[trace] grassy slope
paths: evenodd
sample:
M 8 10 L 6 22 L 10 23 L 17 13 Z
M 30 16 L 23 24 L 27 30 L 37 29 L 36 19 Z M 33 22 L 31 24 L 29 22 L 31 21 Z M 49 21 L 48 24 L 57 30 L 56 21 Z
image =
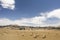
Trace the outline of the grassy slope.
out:
M 0 29 L 0 40 L 60 40 L 60 31 L 58 30 L 29 30 L 31 31 L 27 30 L 14 30 L 8 29 L 2 28 L 4 29 Z

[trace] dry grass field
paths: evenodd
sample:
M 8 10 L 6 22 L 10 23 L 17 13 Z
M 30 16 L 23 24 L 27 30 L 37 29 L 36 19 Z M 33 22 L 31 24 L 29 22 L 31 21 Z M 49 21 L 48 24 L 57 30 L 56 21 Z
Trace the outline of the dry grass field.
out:
M 0 28 L 0 40 L 60 40 L 60 30 L 13 30 L 5 28 Z

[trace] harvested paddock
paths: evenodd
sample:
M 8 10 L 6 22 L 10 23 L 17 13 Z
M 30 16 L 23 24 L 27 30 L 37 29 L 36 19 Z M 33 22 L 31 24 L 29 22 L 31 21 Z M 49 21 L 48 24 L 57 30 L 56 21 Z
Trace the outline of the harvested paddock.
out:
M 0 40 L 60 40 L 60 31 L 58 30 L 14 30 L 3 28 L 4 29 L 0 29 Z

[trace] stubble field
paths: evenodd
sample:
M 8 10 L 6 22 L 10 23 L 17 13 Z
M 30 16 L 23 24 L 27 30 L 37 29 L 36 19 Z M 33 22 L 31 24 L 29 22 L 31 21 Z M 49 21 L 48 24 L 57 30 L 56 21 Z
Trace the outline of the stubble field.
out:
M 60 30 L 14 30 L 3 28 L 4 29 L 0 29 L 0 40 L 60 40 Z

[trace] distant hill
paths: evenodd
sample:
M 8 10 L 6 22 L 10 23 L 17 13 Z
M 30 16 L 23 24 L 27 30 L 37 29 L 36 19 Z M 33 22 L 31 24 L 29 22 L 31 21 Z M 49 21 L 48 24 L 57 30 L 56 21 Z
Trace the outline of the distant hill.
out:
M 54 29 L 60 29 L 60 26 L 54 27 L 55 26 L 50 26 L 42 27 L 38 26 L 40 27 L 36 26 L 38 27 L 30 26 L 25 26 L 13 25 L 7 25 L 5 26 L 0 26 L 0 28 L 8 28 L 18 30 L 34 30 L 45 29 L 49 29 L 47 30 Z

